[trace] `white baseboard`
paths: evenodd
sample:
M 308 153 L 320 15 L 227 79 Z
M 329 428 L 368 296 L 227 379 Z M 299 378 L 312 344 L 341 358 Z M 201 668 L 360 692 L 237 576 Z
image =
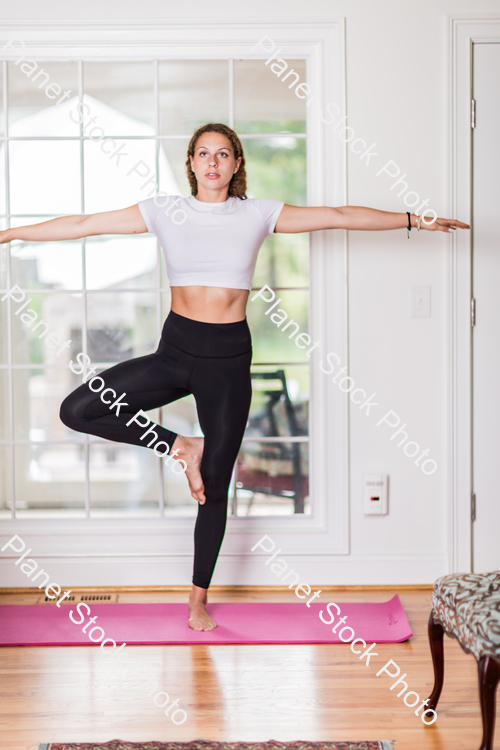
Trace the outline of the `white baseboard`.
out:
M 288 567 L 300 575 L 300 582 L 318 586 L 325 585 L 381 585 L 428 584 L 447 572 L 447 557 L 444 553 L 439 555 L 323 556 L 289 556 L 285 557 Z M 50 581 L 62 586 L 120 586 L 185 585 L 191 583 L 192 567 L 191 555 L 173 556 L 101 556 L 82 557 L 52 557 L 34 558 L 51 577 Z M 222 555 L 219 559 L 212 583 L 216 585 L 280 585 L 280 579 L 264 564 L 268 556 L 255 554 L 251 556 L 243 555 Z M 0 587 L 29 587 L 33 585 L 27 577 L 15 563 L 17 557 L 1 556 L 0 561 Z

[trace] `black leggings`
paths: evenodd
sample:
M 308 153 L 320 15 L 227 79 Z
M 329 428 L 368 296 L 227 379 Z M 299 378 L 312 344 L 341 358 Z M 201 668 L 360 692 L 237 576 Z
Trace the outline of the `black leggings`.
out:
M 201 469 L 206 499 L 205 505 L 199 505 L 194 536 L 195 547 L 193 581 L 196 586 L 208 589 L 225 532 L 229 483 L 247 422 L 251 398 L 250 366 L 252 353 L 250 332 L 246 320 L 233 323 L 215 324 L 201 322 L 186 318 L 171 311 L 164 324 L 158 349 L 155 353 L 120 363 L 98 374 L 105 382 L 99 394 L 92 392 L 87 383 L 81 385 L 63 401 L 59 415 L 64 424 L 77 431 L 96 435 L 110 440 L 154 448 L 158 441 L 166 441 L 171 451 L 176 434 L 152 421 L 148 426 L 149 435 L 141 441 L 146 429 L 135 422 L 125 425 L 140 410 L 149 411 L 191 394 L 195 397 L 200 425 L 205 437 Z M 109 390 L 105 398 L 110 404 L 103 403 L 104 388 L 113 389 L 117 396 L 111 397 Z M 121 404 L 112 407 L 122 394 Z M 101 385 L 96 379 L 94 390 Z M 153 440 L 153 429 L 159 438 Z M 166 450 L 162 445 L 158 455 Z

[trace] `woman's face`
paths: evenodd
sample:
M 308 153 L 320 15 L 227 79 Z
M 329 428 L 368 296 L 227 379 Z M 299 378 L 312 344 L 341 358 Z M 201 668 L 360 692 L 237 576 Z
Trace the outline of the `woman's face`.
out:
M 225 135 L 215 132 L 206 132 L 201 135 L 196 143 L 194 151 L 194 157 L 190 157 L 191 165 L 198 183 L 198 193 L 201 185 L 208 190 L 219 190 L 228 185 L 233 176 L 238 171 L 242 158 L 235 159 L 234 150 L 230 141 Z

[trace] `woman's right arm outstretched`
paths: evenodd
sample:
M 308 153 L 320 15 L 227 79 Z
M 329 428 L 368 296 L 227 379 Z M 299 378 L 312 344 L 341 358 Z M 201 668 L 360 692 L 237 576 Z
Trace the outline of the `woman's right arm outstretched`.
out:
M 147 227 L 137 204 L 124 209 L 86 215 L 76 215 L 64 216 L 37 224 L 8 229 L 0 232 L 0 243 L 6 243 L 15 240 L 23 240 L 29 242 L 41 242 L 78 239 L 89 236 L 105 234 L 128 234 L 143 233 L 148 231 Z

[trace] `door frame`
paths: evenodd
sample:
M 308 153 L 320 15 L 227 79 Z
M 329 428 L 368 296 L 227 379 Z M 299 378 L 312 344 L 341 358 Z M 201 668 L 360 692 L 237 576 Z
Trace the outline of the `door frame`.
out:
M 448 257 L 449 329 L 448 333 L 449 433 L 448 568 L 450 572 L 472 572 L 472 459 L 473 455 L 472 432 L 472 332 L 471 321 L 473 233 L 457 232 L 451 239 L 451 250 Z M 472 209 L 472 150 L 471 103 L 473 87 L 473 43 L 500 43 L 500 14 L 478 14 L 473 16 L 463 15 L 450 17 L 450 190 L 450 216 L 471 223 Z

